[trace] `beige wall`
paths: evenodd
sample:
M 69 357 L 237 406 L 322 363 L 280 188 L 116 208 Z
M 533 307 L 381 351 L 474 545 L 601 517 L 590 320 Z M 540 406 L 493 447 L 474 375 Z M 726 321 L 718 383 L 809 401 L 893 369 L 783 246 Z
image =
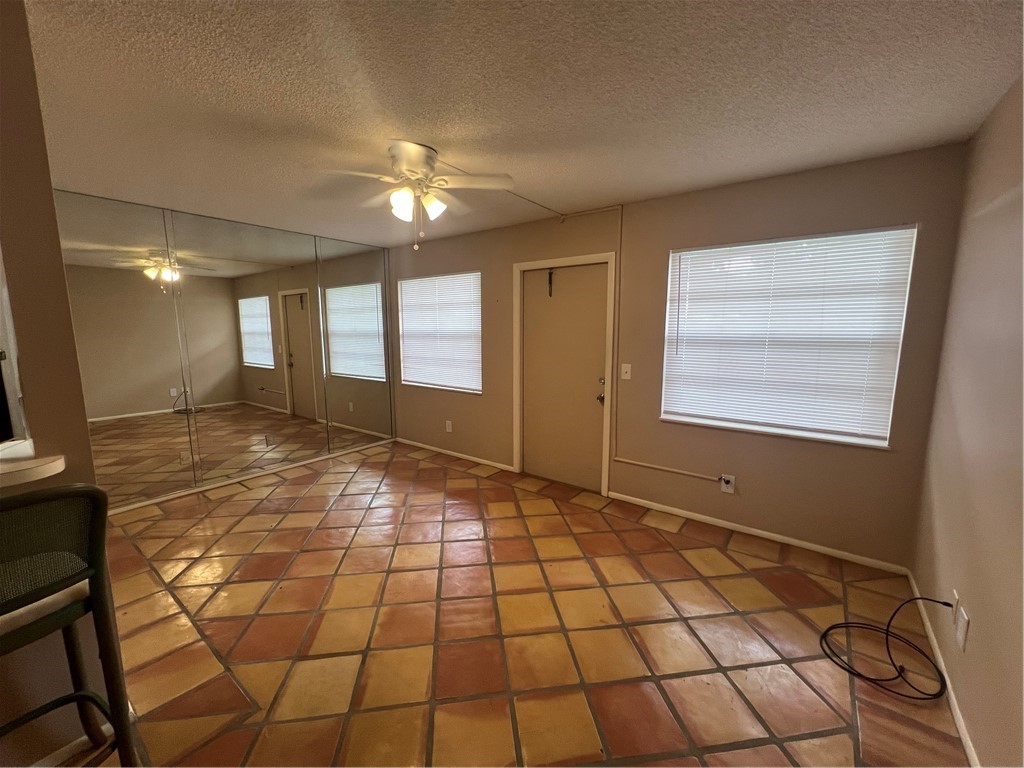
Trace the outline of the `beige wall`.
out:
M 396 428 L 398 437 L 505 465 L 512 465 L 512 402 L 513 380 L 512 353 L 512 265 L 518 262 L 611 252 L 617 249 L 618 215 L 611 212 L 569 218 L 562 222 L 552 219 L 423 243 L 418 252 L 407 246 L 390 250 L 392 335 Z M 470 271 L 481 271 L 482 369 L 482 394 L 478 395 L 401 384 L 398 348 L 398 319 L 397 280 Z M 453 433 L 445 433 L 444 421 L 453 420 Z
M 33 488 L 77 482 L 95 482 L 84 403 L 76 354 L 32 56 L 23 3 L 7 0 L 0 2 L 0 80 L 3 84 L 3 104 L 0 119 L 0 241 L 19 350 L 19 365 L 27 423 L 39 455 L 64 454 L 68 468 L 60 475 L 35 483 L 0 489 L 5 496 Z M 60 637 L 57 633 L 16 652 L 0 657 L 0 721 L 5 722 L 70 689 Z M 0 746 L 0 761 L 6 764 L 30 764 L 81 735 L 73 707 L 66 708 L 6 738 Z M 102 680 L 94 652 L 86 650 L 88 672 L 96 687 L 102 690 Z M 80 633 L 87 638 L 93 629 L 83 620 Z M 85 639 L 87 650 L 95 646 Z
M 89 419 L 170 409 L 175 400 L 168 389 L 182 390 L 182 375 L 172 295 L 137 270 L 94 268 L 68 265 L 66 270 L 78 352 Z M 199 404 L 239 401 L 239 357 L 236 306 L 231 280 L 188 275 L 183 278 L 181 308 L 185 322 L 194 401 Z
M 238 314 L 232 281 L 228 279 L 189 275 L 182 278 L 181 304 L 187 343 L 187 353 L 194 402 L 199 405 L 240 401 L 240 375 L 241 363 Z
M 954 588 L 972 620 L 965 653 L 957 647 L 949 609 L 929 608 L 932 624 L 972 740 L 983 765 L 1021 765 L 1022 752 L 1022 402 L 1022 88 L 1019 80 L 1003 99 L 971 144 L 965 201 L 924 478 L 913 569 L 922 593 L 951 601 Z
M 961 200 L 964 148 L 955 145 L 842 165 L 625 206 L 620 279 L 619 362 L 632 364 L 632 381 L 618 381 L 616 457 L 718 477 L 722 473 L 736 476 L 736 495 L 721 494 L 717 483 L 612 462 L 611 487 L 617 492 L 889 562 L 908 564 Z M 673 249 L 837 232 L 912 223 L 920 223 L 896 392 L 889 450 L 884 450 L 659 421 L 668 253 Z
M 269 296 L 272 335 L 274 347 L 274 369 L 267 369 L 244 365 L 240 367 L 240 399 L 282 410 L 288 409 L 286 396 L 258 390 L 260 386 L 282 392 L 286 392 L 285 367 L 286 361 L 283 354 L 282 317 L 279 295 L 282 291 L 305 289 L 309 295 L 312 319 L 319 316 L 319 299 L 316 287 L 316 266 L 312 264 L 284 268 L 234 279 L 234 299 L 262 296 Z M 314 320 L 311 324 L 314 376 L 316 381 L 322 381 L 323 371 L 321 336 L 319 326 Z M 323 420 L 325 410 L 323 390 L 319 385 L 316 405 L 318 416 Z M 236 324 L 235 335 L 240 333 Z
M 38 456 L 64 454 L 68 468 L 60 475 L 38 485 L 94 481 L 88 430 L 62 259 L 34 69 L 23 2 L 2 2 L 2 56 L 3 108 L 0 113 L 0 243 L 9 289 L 12 315 L 19 352 L 19 368 L 26 420 Z M 29 489 L 25 485 L 3 490 L 5 494 Z
M 617 457 L 711 475 L 736 475 L 738 493 L 723 495 L 715 483 L 613 462 L 611 491 L 887 561 L 908 564 L 962 192 L 964 146 L 953 145 L 638 203 L 624 206 L 618 294 L 617 362 L 633 364 L 632 381 L 616 381 L 613 446 Z M 872 228 L 907 223 L 920 224 L 889 451 L 661 422 L 659 418 L 668 251 L 672 249 Z M 502 464 L 512 464 L 512 263 L 618 250 L 618 215 L 613 211 L 565 220 L 554 219 L 425 243 L 418 252 L 406 247 L 391 250 L 393 328 L 398 330 L 396 280 L 418 276 L 476 270 L 483 272 L 483 396 L 395 384 L 397 436 Z M 444 419 L 454 420 L 454 433 L 444 433 Z M 396 383 L 400 362 L 394 333 Z
M 275 368 L 271 370 L 245 366 L 240 368 L 241 399 L 274 408 L 285 409 L 288 403 L 284 396 L 258 390 L 258 386 L 285 392 L 285 370 L 282 349 L 282 323 L 279 299 L 279 292 L 295 289 L 308 290 L 312 309 L 312 338 L 314 350 L 314 371 L 318 386 L 317 409 L 320 420 L 329 412 L 332 423 L 389 436 L 392 431 L 389 383 L 330 376 L 326 380 L 326 412 L 324 390 L 318 383 L 323 381 L 324 361 L 321 330 L 317 322 L 319 297 L 316 265 L 310 264 L 270 271 L 234 279 L 234 295 L 236 299 L 258 296 L 269 296 L 274 350 Z M 320 265 L 319 280 L 323 288 L 376 281 L 385 282 L 384 252 L 376 250 L 327 260 Z M 353 402 L 353 412 L 348 411 L 348 402 Z

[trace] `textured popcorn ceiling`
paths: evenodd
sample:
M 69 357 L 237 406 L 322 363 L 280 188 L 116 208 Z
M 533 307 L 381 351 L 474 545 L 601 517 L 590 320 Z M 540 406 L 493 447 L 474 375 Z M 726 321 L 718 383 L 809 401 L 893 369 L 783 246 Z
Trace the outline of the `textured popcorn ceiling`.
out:
M 410 242 L 412 232 L 385 209 L 360 207 L 360 203 L 385 187 L 377 181 L 324 174 L 330 167 L 388 172 L 387 140 L 399 137 L 435 146 L 445 161 L 474 173 L 508 172 L 516 179 L 516 192 L 559 211 L 569 212 L 965 139 L 1021 72 L 1021 3 L 938 0 L 772 2 L 763 0 L 688 2 L 529 1 L 209 2 L 140 0 L 83 2 L 27 1 L 55 187 L 381 245 Z M 459 195 L 473 210 L 428 224 L 428 238 L 546 217 L 551 213 L 506 193 L 467 191 Z

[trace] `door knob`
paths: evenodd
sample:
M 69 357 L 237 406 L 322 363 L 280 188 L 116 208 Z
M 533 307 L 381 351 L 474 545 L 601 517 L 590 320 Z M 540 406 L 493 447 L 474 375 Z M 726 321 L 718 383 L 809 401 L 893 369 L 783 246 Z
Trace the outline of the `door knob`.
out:
M 603 405 L 605 401 L 605 395 L 602 391 L 602 393 L 598 394 L 596 398 L 596 399 L 599 403 Z

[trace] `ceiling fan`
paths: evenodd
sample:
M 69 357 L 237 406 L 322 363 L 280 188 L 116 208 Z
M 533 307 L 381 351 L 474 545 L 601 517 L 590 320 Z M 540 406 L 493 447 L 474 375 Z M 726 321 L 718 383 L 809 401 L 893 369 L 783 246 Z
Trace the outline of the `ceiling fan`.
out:
M 466 208 L 458 199 L 449 194 L 447 190 L 466 189 L 510 191 L 513 186 L 512 177 L 506 174 L 480 175 L 460 174 L 437 174 L 438 152 L 433 147 L 397 139 L 388 148 L 394 175 L 384 175 L 355 171 L 342 171 L 347 175 L 371 178 L 390 184 L 392 188 L 370 199 L 365 205 L 374 206 L 386 200 L 390 201 L 392 214 L 403 221 L 414 223 L 419 239 L 425 235 L 422 230 L 423 212 L 432 222 L 448 208 Z M 419 246 L 417 241 L 413 248 L 418 250 Z
M 177 255 L 173 261 L 169 259 L 165 250 L 157 249 L 94 246 L 88 245 L 84 246 L 77 245 L 63 249 L 69 253 L 96 254 L 114 254 L 109 260 L 110 265 L 121 267 L 134 267 L 142 270 L 144 275 L 153 281 L 159 277 L 161 282 L 177 282 L 180 278 L 182 269 L 209 271 L 217 271 L 212 268 L 190 263 L 188 258 Z

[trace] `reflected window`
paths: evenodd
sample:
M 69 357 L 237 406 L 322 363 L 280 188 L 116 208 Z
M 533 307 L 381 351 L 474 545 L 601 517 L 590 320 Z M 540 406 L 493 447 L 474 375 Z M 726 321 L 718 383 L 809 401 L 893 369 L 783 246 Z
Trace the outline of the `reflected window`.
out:
M 243 365 L 274 369 L 274 360 L 270 313 L 269 296 L 259 296 L 238 300 Z
M 476 272 L 399 281 L 399 297 L 401 368 L 402 383 L 476 393 L 482 392 L 481 353 L 481 273 Z
M 382 303 L 382 287 L 380 283 L 332 287 L 325 290 L 327 317 L 329 371 L 333 375 L 381 381 L 386 381 Z

